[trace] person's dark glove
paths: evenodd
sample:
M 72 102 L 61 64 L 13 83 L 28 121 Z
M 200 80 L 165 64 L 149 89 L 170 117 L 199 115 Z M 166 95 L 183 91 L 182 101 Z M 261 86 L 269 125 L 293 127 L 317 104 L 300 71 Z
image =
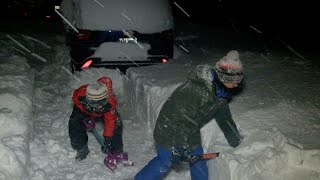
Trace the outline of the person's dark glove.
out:
M 111 146 L 112 138 L 110 137 L 105 137 L 104 140 L 104 145 L 102 146 L 101 147 L 102 152 L 106 154 L 111 148 Z
M 185 149 L 183 147 L 179 146 L 175 146 L 172 148 L 172 152 L 171 161 L 174 166 L 177 166 L 181 164 L 184 158 L 185 153 Z

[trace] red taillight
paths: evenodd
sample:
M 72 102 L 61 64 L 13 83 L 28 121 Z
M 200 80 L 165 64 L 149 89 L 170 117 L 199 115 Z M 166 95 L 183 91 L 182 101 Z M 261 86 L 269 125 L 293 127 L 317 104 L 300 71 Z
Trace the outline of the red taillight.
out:
M 92 63 L 92 62 L 91 58 L 90 60 L 88 60 L 82 65 L 81 69 L 84 69 L 89 68 Z
M 80 30 L 78 31 L 80 31 L 78 35 L 77 33 L 77 39 L 82 40 L 86 40 L 90 38 L 91 36 L 91 32 L 90 31 Z
M 48 15 L 44 17 L 47 19 L 51 19 L 53 17 L 49 15 Z
M 162 59 L 162 63 L 166 63 L 168 60 L 166 59 Z

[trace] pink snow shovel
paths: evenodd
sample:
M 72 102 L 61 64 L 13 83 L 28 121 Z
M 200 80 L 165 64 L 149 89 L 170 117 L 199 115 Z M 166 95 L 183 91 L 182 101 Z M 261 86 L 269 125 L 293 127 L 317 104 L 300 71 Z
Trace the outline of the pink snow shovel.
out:
M 134 162 L 128 158 L 128 154 L 126 152 L 118 153 L 111 153 L 110 150 L 107 154 L 107 156 L 104 160 L 104 164 L 113 172 L 117 169 L 117 166 L 119 163 L 126 167 L 130 166 L 134 166 Z
M 124 166 L 133 166 L 134 164 L 134 162 L 128 158 L 128 156 L 126 152 L 118 153 L 112 153 L 109 151 L 107 152 L 107 156 L 104 160 L 104 163 L 113 173 L 115 169 L 116 169 L 118 164 L 120 163 Z M 95 121 L 92 119 L 84 119 L 83 122 L 88 131 L 93 133 L 95 137 L 102 147 L 103 148 L 105 148 L 104 140 L 99 134 L 95 128 Z

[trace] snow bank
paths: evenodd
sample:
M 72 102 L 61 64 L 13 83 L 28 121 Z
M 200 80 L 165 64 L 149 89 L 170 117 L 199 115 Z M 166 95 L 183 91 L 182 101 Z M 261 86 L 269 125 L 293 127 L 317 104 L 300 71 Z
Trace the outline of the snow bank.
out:
M 218 167 L 216 170 L 220 179 L 230 179 L 235 180 L 246 179 L 250 180 L 261 179 L 266 179 L 283 180 L 288 179 L 292 180 L 307 179 L 320 179 L 320 169 L 318 168 L 320 164 L 320 149 L 307 150 L 309 142 L 301 139 L 314 139 L 316 142 L 320 133 L 314 132 L 315 128 L 319 130 L 320 127 L 305 120 L 309 119 L 307 114 L 315 114 L 311 110 L 302 106 L 298 106 L 293 103 L 281 102 L 274 107 L 252 110 L 244 113 L 238 114 L 237 119 L 241 126 L 241 130 L 245 138 L 238 148 L 225 151 L 218 160 Z M 226 149 L 217 142 L 214 145 L 216 151 Z M 307 134 L 299 133 L 304 127 L 308 127 L 309 133 Z M 289 125 L 293 122 L 300 125 Z M 306 113 L 299 113 L 300 109 Z
M 274 126 L 259 128 L 251 126 L 245 128 L 245 131 L 242 127 L 242 131 L 250 132 L 245 137 L 244 141 L 235 149 L 228 147 L 224 139 L 222 134 L 215 121 L 212 121 L 202 129 L 204 148 L 208 151 L 216 151 L 221 152 L 220 157 L 216 159 L 208 161 L 209 173 L 210 180 L 254 180 L 258 179 L 265 180 L 269 179 L 278 180 L 284 180 L 288 179 L 293 180 L 308 179 L 312 180 L 319 179 L 320 175 L 319 167 L 320 159 L 320 150 L 303 150 L 299 145 L 299 144 L 289 139 L 280 132 L 279 129 Z
M 24 179 L 28 173 L 28 169 L 30 155 L 29 148 L 29 143 L 32 136 L 32 118 L 33 112 L 32 103 L 33 97 L 34 75 L 30 69 L 29 65 L 26 63 L 26 59 L 19 56 L 9 56 L 3 57 L 5 56 L 0 57 L 0 98 L 1 102 L 0 107 L 0 179 L 6 179 L 17 180 Z

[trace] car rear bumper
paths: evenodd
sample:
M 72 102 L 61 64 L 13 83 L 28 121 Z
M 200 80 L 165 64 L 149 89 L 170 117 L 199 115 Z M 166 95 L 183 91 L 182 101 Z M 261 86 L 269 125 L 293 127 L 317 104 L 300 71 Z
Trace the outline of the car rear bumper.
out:
M 102 58 L 88 58 L 84 61 L 81 63 L 76 63 L 78 64 L 73 63 L 74 69 L 77 70 L 81 70 L 83 65 L 87 62 L 91 60 L 92 62 L 90 65 L 90 67 L 104 67 L 108 68 L 123 67 L 135 67 L 151 65 L 155 65 L 164 63 L 168 61 L 168 58 L 164 56 L 162 57 L 155 57 L 149 58 L 146 60 L 138 60 L 120 61 L 110 60 L 110 59 L 107 61 Z
M 154 62 L 138 61 L 129 61 L 113 62 L 111 61 L 109 62 L 95 63 L 91 66 L 94 67 L 100 67 L 117 66 L 138 66 L 136 67 L 140 66 L 149 65 L 161 64 L 161 62 Z

